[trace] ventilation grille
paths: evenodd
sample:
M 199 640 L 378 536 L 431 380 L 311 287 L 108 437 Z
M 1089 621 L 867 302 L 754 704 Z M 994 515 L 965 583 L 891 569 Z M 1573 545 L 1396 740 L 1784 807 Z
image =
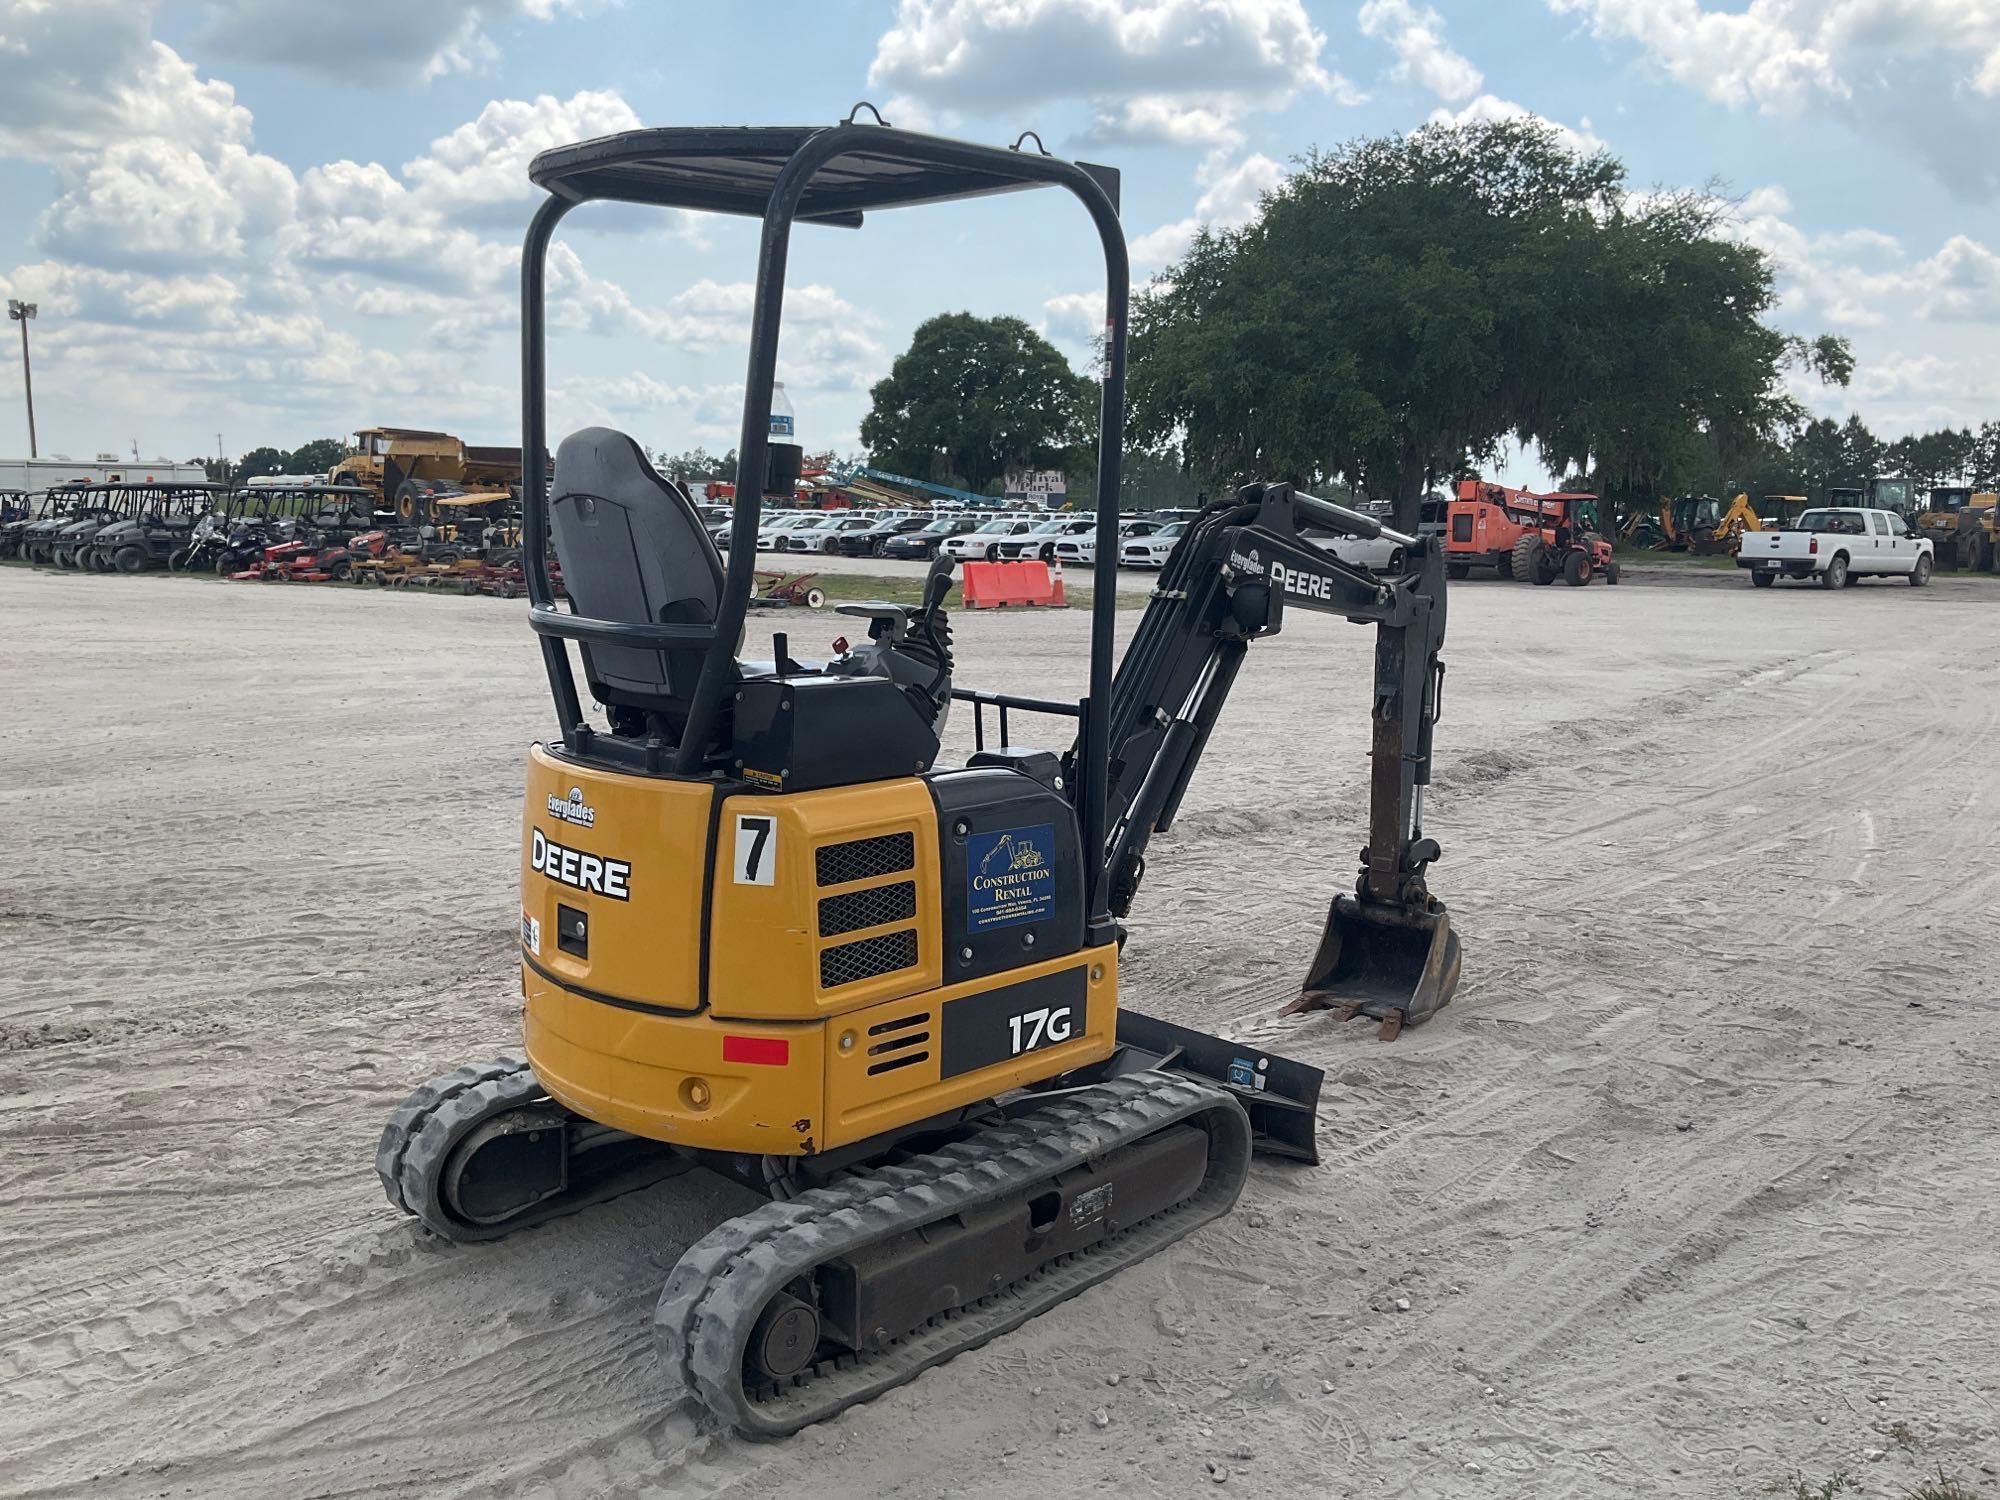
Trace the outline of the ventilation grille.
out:
M 818 902 L 818 932 L 821 937 L 828 937 L 913 918 L 916 911 L 916 888 L 913 880 L 873 887 L 823 898 Z
M 824 887 L 911 870 L 914 865 L 914 835 L 908 831 L 819 847 L 815 852 L 817 885 Z
M 915 930 L 902 930 L 827 948 L 820 953 L 820 988 L 826 990 L 876 976 L 915 966 L 919 954 Z
M 931 1055 L 930 1011 L 923 1011 L 868 1027 L 868 1055 L 871 1060 L 866 1069 L 868 1076 L 876 1076 L 927 1061 Z

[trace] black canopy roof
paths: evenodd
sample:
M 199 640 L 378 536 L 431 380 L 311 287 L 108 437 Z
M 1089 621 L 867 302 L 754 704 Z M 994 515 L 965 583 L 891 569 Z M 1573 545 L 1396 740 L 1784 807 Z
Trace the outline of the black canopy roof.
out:
M 84 493 L 116 495 L 130 493 L 148 493 L 162 491 L 220 492 L 228 490 L 229 486 L 218 482 L 171 479 L 141 481 L 115 481 L 65 484 L 51 487 L 48 493 Z
M 861 224 L 863 211 L 950 201 L 1047 185 L 1074 167 L 1034 152 L 950 142 L 950 164 L 937 161 L 939 140 L 881 126 L 849 124 L 833 126 L 670 127 L 632 131 L 544 151 L 529 165 L 531 180 L 557 195 L 579 201 L 606 199 L 762 217 L 779 172 L 809 139 L 831 128 L 852 136 L 852 147 L 817 171 L 799 206 L 797 220 L 853 227 Z M 1119 177 L 1114 169 L 1075 163 L 1088 173 L 1116 204 Z M 920 139 L 928 149 L 920 154 L 900 149 L 903 142 Z

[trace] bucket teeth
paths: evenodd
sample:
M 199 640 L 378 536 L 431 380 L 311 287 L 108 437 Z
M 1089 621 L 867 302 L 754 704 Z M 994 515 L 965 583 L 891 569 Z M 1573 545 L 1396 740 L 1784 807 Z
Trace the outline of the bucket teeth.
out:
M 1394 1040 L 1406 1026 L 1421 1025 L 1450 1002 L 1457 988 L 1461 965 L 1460 942 L 1443 903 L 1431 900 L 1421 907 L 1392 906 L 1342 894 L 1333 903 L 1322 940 L 1299 997 L 1286 1008 L 1287 1013 L 1329 1009 L 1339 1021 L 1362 1014 L 1381 1021 L 1381 1040 Z

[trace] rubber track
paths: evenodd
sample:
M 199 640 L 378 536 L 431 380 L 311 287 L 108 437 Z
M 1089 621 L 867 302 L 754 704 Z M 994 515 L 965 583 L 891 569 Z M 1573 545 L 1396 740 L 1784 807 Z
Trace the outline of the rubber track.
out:
M 419 1086 L 389 1119 L 378 1146 L 377 1171 L 390 1202 L 443 1237 L 461 1243 L 492 1241 L 687 1170 L 688 1161 L 662 1146 L 657 1155 L 639 1157 L 600 1177 L 573 1178 L 569 1192 L 533 1205 L 498 1224 L 472 1224 L 452 1216 L 442 1199 L 442 1174 L 453 1149 L 483 1123 L 509 1111 L 529 1107 L 562 1110 L 546 1094 L 524 1058 L 505 1055 L 487 1064 L 464 1066 Z
M 1176 1074 L 1142 1072 L 1062 1094 L 1034 1111 L 942 1149 L 758 1208 L 726 1223 L 689 1249 L 671 1271 L 653 1320 L 663 1355 L 709 1411 L 751 1438 L 779 1438 L 912 1379 L 922 1371 L 986 1342 L 1226 1213 L 1241 1193 L 1250 1157 L 1248 1116 L 1228 1092 Z M 759 1313 L 774 1293 L 818 1264 L 919 1226 L 1037 1186 L 1063 1171 L 1197 1115 L 1210 1130 L 1210 1172 L 1201 1189 L 1182 1203 L 1084 1251 L 1061 1258 L 985 1298 L 933 1319 L 880 1350 L 823 1362 L 787 1385 L 752 1395 L 743 1385 L 744 1350 Z
M 417 1087 L 390 1117 L 380 1138 L 376 1160 L 378 1176 L 392 1205 L 403 1212 L 417 1214 L 425 1196 L 420 1190 L 414 1203 L 406 1193 L 403 1176 L 414 1150 L 419 1163 L 418 1185 L 425 1163 L 434 1174 L 443 1159 L 436 1140 L 420 1150 L 416 1144 L 440 1109 L 479 1087 L 529 1071 L 525 1058 L 509 1055 L 484 1064 L 466 1065 L 432 1079 Z M 447 1151 L 450 1143 L 448 1136 L 441 1145 Z

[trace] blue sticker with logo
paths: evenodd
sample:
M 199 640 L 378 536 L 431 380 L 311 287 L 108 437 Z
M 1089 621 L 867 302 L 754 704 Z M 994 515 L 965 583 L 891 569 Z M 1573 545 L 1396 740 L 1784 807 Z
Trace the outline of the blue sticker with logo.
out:
M 1045 917 L 1054 910 L 1056 887 L 1054 825 L 1044 824 L 972 835 L 968 840 L 968 924 L 974 930 L 1010 925 Z

